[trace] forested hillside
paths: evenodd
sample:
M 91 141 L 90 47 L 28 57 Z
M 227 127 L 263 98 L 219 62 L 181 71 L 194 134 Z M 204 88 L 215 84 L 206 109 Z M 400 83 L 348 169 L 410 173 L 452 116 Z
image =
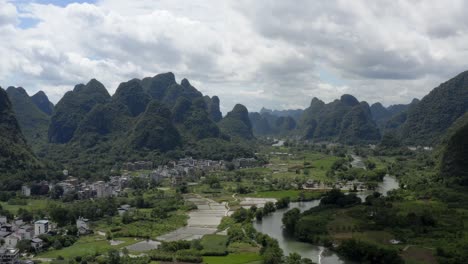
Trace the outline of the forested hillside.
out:
M 433 145 L 439 143 L 441 137 L 445 132 L 454 122 L 457 119 L 467 112 L 468 108 L 468 71 L 460 74 L 434 89 L 427 95 L 414 107 L 408 110 L 406 122 L 401 126 L 401 136 L 406 144 L 423 145 Z

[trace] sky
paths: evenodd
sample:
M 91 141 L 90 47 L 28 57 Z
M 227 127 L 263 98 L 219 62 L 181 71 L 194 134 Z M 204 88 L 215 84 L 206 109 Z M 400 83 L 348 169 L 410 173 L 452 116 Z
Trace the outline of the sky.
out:
M 84 1 L 58 0 L 0 0 L 0 87 L 23 86 L 31 95 L 42 89 L 54 103 L 78 83 L 87 83 L 92 77 L 101 81 L 112 95 L 119 83 L 135 78 L 141 78 L 171 71 L 179 81 L 186 77 L 198 90 L 207 95 L 219 95 L 221 102 L 221 110 L 226 114 L 237 102 L 246 105 L 250 111 L 257 111 L 262 107 L 273 109 L 291 109 L 307 107 L 314 96 L 328 102 L 346 93 L 356 96 L 360 101 L 381 102 L 385 105 L 408 103 L 414 98 L 421 98 L 441 83 L 468 69 L 468 17 L 465 13 L 468 8 L 468 1 L 456 0 L 437 1 L 425 0 L 389 0 L 369 1 L 361 0 L 299 1 L 261 0 L 106 0 Z

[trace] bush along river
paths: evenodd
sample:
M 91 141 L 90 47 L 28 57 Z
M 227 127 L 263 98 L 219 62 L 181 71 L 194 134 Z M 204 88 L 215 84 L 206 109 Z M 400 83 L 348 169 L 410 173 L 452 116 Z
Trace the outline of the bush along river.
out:
M 262 221 L 255 221 L 253 224 L 254 228 L 259 232 L 266 234 L 277 240 L 285 255 L 295 252 L 304 257 L 311 259 L 313 262 L 321 264 L 345 264 L 352 263 L 341 258 L 334 252 L 321 246 L 316 245 L 295 240 L 295 238 L 287 235 L 282 228 L 282 219 L 284 214 L 288 211 L 294 208 L 298 208 L 302 212 L 319 205 L 320 200 L 312 200 L 314 201 L 298 202 L 291 202 L 288 208 L 280 209 L 269 215 L 264 217 Z M 385 195 L 391 190 L 399 188 L 398 181 L 392 176 L 386 175 L 375 191 L 379 192 Z M 374 192 L 374 191 L 367 191 L 356 194 L 364 201 L 366 197 Z

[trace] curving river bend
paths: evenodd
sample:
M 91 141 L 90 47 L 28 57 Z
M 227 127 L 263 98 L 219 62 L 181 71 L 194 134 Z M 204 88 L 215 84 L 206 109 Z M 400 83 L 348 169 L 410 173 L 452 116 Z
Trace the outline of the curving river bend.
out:
M 254 228 L 258 231 L 268 235 L 278 240 L 279 245 L 283 250 L 285 255 L 294 252 L 298 253 L 303 257 L 309 258 L 313 261 L 320 264 L 345 264 L 352 263 L 342 259 L 335 253 L 320 246 L 318 246 L 308 243 L 300 242 L 291 237 L 290 237 L 283 232 L 282 223 L 282 218 L 285 212 L 294 208 L 298 208 L 302 211 L 318 206 L 320 202 L 319 200 L 312 200 L 314 201 L 302 202 L 291 202 L 289 208 L 278 210 L 270 215 L 264 217 L 262 221 L 258 221 L 254 222 Z M 386 195 L 388 191 L 399 188 L 398 182 L 393 176 L 386 175 L 376 190 L 384 195 Z M 367 191 L 365 192 L 361 192 L 356 195 L 364 201 L 366 196 L 373 193 L 373 191 Z

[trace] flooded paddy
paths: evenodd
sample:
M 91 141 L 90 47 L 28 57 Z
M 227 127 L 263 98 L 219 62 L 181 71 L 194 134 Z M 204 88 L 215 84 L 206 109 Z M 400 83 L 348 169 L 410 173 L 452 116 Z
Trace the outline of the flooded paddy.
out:
M 198 208 L 189 212 L 189 218 L 187 222 L 187 226 L 178 229 L 172 232 L 157 237 L 157 240 L 162 241 L 192 240 L 199 239 L 205 235 L 209 234 L 213 234 L 217 232 L 217 228 L 224 216 L 227 216 L 229 211 L 225 203 L 217 203 L 216 201 L 196 195 L 189 195 L 184 198 L 190 202 L 194 203 Z

